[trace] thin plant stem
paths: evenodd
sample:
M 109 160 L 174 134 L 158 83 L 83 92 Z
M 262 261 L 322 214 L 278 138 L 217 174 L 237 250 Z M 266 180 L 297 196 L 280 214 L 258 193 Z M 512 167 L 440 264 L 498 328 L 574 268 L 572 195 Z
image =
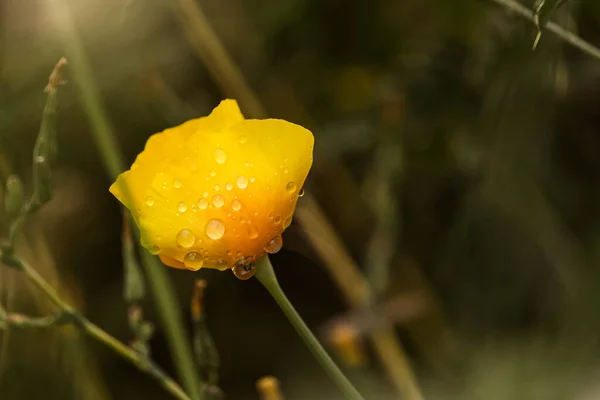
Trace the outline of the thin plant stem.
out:
M 28 280 L 42 292 L 59 310 L 70 318 L 74 324 L 95 340 L 102 343 L 146 373 L 150 375 L 175 398 L 181 400 L 192 400 L 180 386 L 155 364 L 145 356 L 124 344 L 81 315 L 68 303 L 62 299 L 56 291 L 34 268 L 24 261 L 19 260 L 19 269 L 24 273 Z
M 600 60 L 600 49 L 571 32 L 567 29 L 551 21 L 549 21 L 544 29 L 553 33 L 562 40 L 592 57 Z M 517 1 L 513 0 L 490 0 L 495 3 L 519 15 L 534 24 L 536 23 L 534 11 L 526 7 Z
M 125 170 L 125 166 L 115 138 L 114 132 L 101 101 L 90 67 L 68 6 L 64 0 L 53 0 L 50 12 L 56 19 L 56 25 L 62 35 L 73 78 L 76 82 L 83 107 L 89 118 L 93 137 L 99 150 L 106 169 L 111 179 L 116 179 L 119 173 Z M 192 355 L 191 349 L 185 335 L 180 307 L 177 303 L 174 292 L 165 269 L 157 259 L 143 250 L 143 263 L 146 268 L 149 281 L 167 339 L 174 358 L 176 367 L 188 394 L 193 400 L 199 400 L 202 396 L 201 389 Z
M 358 400 L 365 400 L 331 358 L 326 351 L 313 334 L 288 299 L 278 282 L 274 271 L 268 256 L 263 256 L 257 263 L 256 276 L 261 283 L 268 291 L 286 316 L 298 334 L 323 368 L 330 378 L 344 394 L 347 399 Z

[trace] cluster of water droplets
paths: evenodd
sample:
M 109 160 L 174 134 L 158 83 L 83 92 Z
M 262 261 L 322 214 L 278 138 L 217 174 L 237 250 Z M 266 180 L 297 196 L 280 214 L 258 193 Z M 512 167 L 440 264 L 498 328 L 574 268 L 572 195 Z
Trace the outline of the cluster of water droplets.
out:
M 184 256 L 183 263 L 188 270 L 196 271 L 205 265 L 210 265 L 219 269 L 226 269 L 230 268 L 226 260 L 222 259 L 212 260 L 207 260 L 208 250 L 197 250 L 195 246 L 203 242 L 189 229 L 181 229 L 176 236 L 176 243 L 184 249 L 191 249 Z M 242 256 L 241 252 L 237 250 L 236 255 L 237 259 L 231 268 L 235 276 L 243 280 L 251 278 L 256 271 L 255 260 L 254 256 Z M 210 207 L 221 208 L 225 206 L 226 200 L 222 194 L 216 193 L 208 200 L 208 193 L 204 192 L 202 197 L 192 206 L 192 210 L 196 213 L 196 206 L 200 210 L 206 210 Z M 220 239 L 225 235 L 226 229 L 225 223 L 221 219 L 213 218 L 208 220 L 204 228 L 204 232 L 207 237 L 215 241 Z M 256 178 L 239 175 L 234 182 L 227 182 L 224 187 L 228 191 L 232 191 L 234 187 L 241 189 L 246 189 L 250 183 L 255 182 Z M 274 254 L 281 250 L 283 243 L 281 235 L 277 235 L 269 240 L 263 249 L 265 253 Z M 304 195 L 304 189 L 299 190 L 295 182 L 289 181 L 284 188 L 290 196 L 290 200 L 294 200 Z M 292 223 L 292 214 L 283 219 L 281 215 L 271 213 L 267 216 L 277 225 L 283 222 L 283 229 L 287 228 Z M 221 166 L 227 162 L 227 153 L 218 147 L 213 153 L 213 160 Z M 247 220 L 240 218 L 240 222 L 247 224 L 247 234 L 250 239 L 257 239 L 260 232 Z M 230 203 L 231 210 L 238 213 L 243 207 L 243 203 L 236 197 Z M 178 215 L 187 211 L 189 206 L 182 201 L 177 204 Z M 144 201 L 145 206 L 154 207 L 155 199 L 151 196 L 147 196 Z M 157 254 L 161 251 L 157 245 L 150 245 L 149 249 L 153 254 Z M 172 184 L 175 189 L 180 189 L 183 184 L 176 178 Z M 244 135 L 239 138 L 240 145 L 246 143 L 248 139 Z M 192 163 L 189 168 L 193 171 L 198 171 L 197 163 Z M 283 164 L 281 168 L 283 175 L 287 175 L 289 171 Z M 217 173 L 211 169 L 208 174 L 213 178 Z M 216 183 L 214 189 L 217 193 L 222 188 Z M 226 214 L 235 220 L 235 218 L 230 211 Z M 228 250 L 226 255 L 231 256 L 232 252 Z M 247 161 L 245 167 L 252 166 Z M 167 189 L 165 183 L 162 189 Z M 258 216 L 258 210 L 253 215 Z M 275 170 L 275 175 L 279 174 Z

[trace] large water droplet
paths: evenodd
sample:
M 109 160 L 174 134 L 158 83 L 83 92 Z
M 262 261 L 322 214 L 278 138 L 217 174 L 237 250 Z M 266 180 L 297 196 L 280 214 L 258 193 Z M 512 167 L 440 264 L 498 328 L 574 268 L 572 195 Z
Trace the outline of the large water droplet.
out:
M 231 191 L 233 188 L 233 184 L 231 182 L 227 182 L 225 186 L 227 191 Z
M 185 202 L 179 202 L 177 207 L 179 212 L 183 213 L 184 212 L 187 210 L 187 206 Z
M 253 225 L 249 224 L 248 227 L 248 237 L 251 239 L 255 239 L 258 237 L 259 233 L 258 231 Z
M 282 248 L 283 242 L 281 235 L 277 235 L 272 239 L 268 242 L 264 249 L 267 253 L 272 254 L 279 252 Z
M 160 247 L 154 244 L 150 244 L 147 249 L 151 254 L 155 255 L 159 254 L 161 250 Z
M 193 246 L 195 242 L 195 236 L 192 231 L 191 231 L 187 229 L 183 229 L 177 234 L 176 238 L 176 241 L 180 246 L 185 248 L 189 248 Z
M 193 251 L 187 253 L 184 258 L 184 264 L 186 268 L 193 271 L 197 271 L 198 270 L 203 266 L 204 260 L 203 256 L 198 252 Z
M 175 179 L 173 183 L 174 188 L 178 189 L 181 188 L 182 185 L 180 181 L 181 180 Z
M 203 198 L 199 200 L 198 199 L 197 206 L 199 209 L 206 210 L 208 206 L 208 201 L 204 198 Z
M 225 224 L 221 220 L 217 219 L 210 219 L 206 225 L 205 230 L 206 235 L 210 238 L 214 240 L 218 240 L 218 239 L 222 238 L 225 232 Z
M 224 205 L 225 201 L 224 197 L 222 195 L 218 194 L 217 194 L 213 196 L 212 201 L 213 205 L 218 208 L 222 207 Z
M 286 185 L 286 189 L 290 194 L 294 193 L 297 189 L 297 187 L 295 183 L 294 182 L 290 182 Z
M 147 196 L 145 199 L 145 204 L 150 207 L 152 207 L 154 205 L 155 201 L 153 197 L 151 196 Z
M 236 185 L 241 189 L 245 189 L 248 185 L 248 179 L 244 176 L 239 176 L 236 181 Z
M 247 280 L 251 278 L 255 274 L 256 270 L 256 266 L 254 260 L 249 257 L 241 258 L 237 260 L 232 269 L 235 276 L 239 279 L 243 280 Z
M 223 164 L 225 163 L 227 159 L 227 155 L 225 151 L 221 149 L 216 149 L 214 152 L 213 157 L 216 163 L 219 164 Z

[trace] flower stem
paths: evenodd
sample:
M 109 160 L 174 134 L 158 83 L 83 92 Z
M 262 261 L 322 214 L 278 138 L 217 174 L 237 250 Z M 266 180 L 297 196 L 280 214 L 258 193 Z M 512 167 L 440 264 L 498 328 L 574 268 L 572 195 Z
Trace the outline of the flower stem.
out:
M 364 400 L 360 394 L 335 363 L 310 330 L 284 293 L 277 280 L 275 273 L 268 257 L 265 256 L 258 260 L 255 275 L 261 283 L 269 292 L 273 298 L 277 303 L 305 344 L 321 365 L 330 378 L 344 394 L 347 399 L 358 400 Z

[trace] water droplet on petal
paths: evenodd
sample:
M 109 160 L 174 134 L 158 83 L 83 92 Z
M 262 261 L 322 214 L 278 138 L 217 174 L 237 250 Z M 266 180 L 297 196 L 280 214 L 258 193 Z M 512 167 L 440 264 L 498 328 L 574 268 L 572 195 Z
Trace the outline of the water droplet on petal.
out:
M 222 271 L 223 271 L 229 268 L 229 266 L 226 260 L 222 259 L 218 259 L 215 264 L 217 268 L 218 269 Z
M 286 189 L 290 194 L 294 193 L 297 189 L 297 187 L 295 183 L 294 182 L 290 182 L 286 185 Z
M 208 197 L 208 192 L 204 191 L 206 192 L 203 192 L 203 197 L 206 198 Z
M 181 183 L 178 179 L 175 179 L 173 183 L 174 188 L 178 189 L 181 188 L 182 184 Z
M 147 249 L 151 254 L 155 255 L 159 254 L 161 250 L 159 246 L 152 244 L 150 245 L 149 245 Z
M 199 200 L 198 199 L 197 206 L 199 209 L 206 210 L 208 206 L 208 201 L 204 198 L 203 198 Z
M 216 163 L 219 164 L 223 164 L 225 163 L 227 159 L 227 155 L 225 151 L 221 149 L 216 149 L 214 152 L 213 157 Z
M 214 186 L 214 190 L 217 191 L 221 190 L 220 189 L 220 187 L 218 184 Z
M 246 135 L 243 135 L 239 137 L 239 143 L 241 144 L 245 144 L 247 142 L 248 138 Z
M 240 200 L 234 199 L 231 204 L 231 208 L 235 211 L 239 211 L 242 207 L 242 204 Z
M 256 178 L 255 177 L 251 177 L 249 178 L 250 182 L 253 182 L 251 183 L 255 182 Z
M 269 219 L 273 219 L 274 215 L 273 213 L 269 213 L 268 217 Z
M 147 196 L 145 199 L 145 204 L 150 207 L 152 207 L 154 205 L 155 201 L 153 197 L 151 196 Z
M 244 176 L 239 176 L 236 181 L 236 185 L 241 189 L 245 189 L 248 185 L 248 179 Z
M 281 222 L 282 218 L 281 216 L 276 216 L 274 219 L 274 223 L 277 224 L 279 224 Z
M 231 191 L 233 188 L 233 184 L 229 182 L 225 184 L 227 185 L 225 186 L 227 191 Z
M 212 177 L 216 176 L 216 172 L 214 170 L 210 170 L 209 173 L 210 176 Z
M 225 202 L 225 200 L 223 196 L 219 194 L 215 195 L 214 195 L 212 199 L 212 202 L 215 207 L 219 208 L 223 206 Z
M 248 237 L 251 239 L 255 239 L 258 237 L 259 233 L 258 231 L 253 225 L 249 224 L 248 227 Z
M 283 173 L 286 174 L 290 173 L 289 172 L 288 168 L 283 167 L 285 168 L 283 168 Z
M 186 268 L 193 271 L 197 271 L 198 270 L 203 266 L 204 260 L 203 256 L 198 252 L 194 251 L 187 253 L 184 258 L 184 264 Z
M 274 254 L 280 251 L 282 247 L 283 243 L 283 241 L 281 235 L 277 235 L 272 239 L 268 242 L 264 249 L 265 251 L 266 252 L 270 254 Z
M 305 195 L 305 191 L 303 187 L 298 194 L 298 197 L 303 197 Z
M 187 210 L 187 206 L 185 202 L 179 202 L 177 207 L 179 212 L 183 213 L 184 212 Z
M 232 269 L 233 272 L 236 277 L 241 280 L 247 280 L 251 278 L 255 274 L 256 270 L 256 265 L 253 259 L 248 257 L 246 258 L 241 258 L 237 260 Z
M 283 225 L 284 229 L 290 226 L 292 222 L 293 217 L 294 216 L 290 215 L 284 221 Z
M 191 231 L 187 229 L 183 229 L 177 234 L 176 238 L 176 241 L 180 246 L 185 248 L 189 248 L 193 246 L 195 242 L 195 236 L 192 231 Z
M 206 235 L 210 238 L 214 240 L 218 240 L 218 239 L 222 238 L 225 232 L 225 224 L 221 220 L 217 219 L 210 219 L 206 225 L 205 230 Z

